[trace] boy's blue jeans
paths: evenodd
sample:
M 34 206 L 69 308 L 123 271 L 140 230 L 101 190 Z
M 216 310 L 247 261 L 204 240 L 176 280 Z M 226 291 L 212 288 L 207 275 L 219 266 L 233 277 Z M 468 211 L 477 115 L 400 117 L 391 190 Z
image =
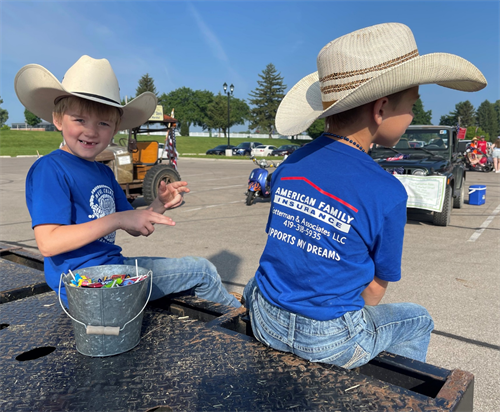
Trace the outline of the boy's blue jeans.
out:
M 339 318 L 328 321 L 319 321 L 286 311 L 269 303 L 259 291 L 254 277 L 246 286 L 243 294 L 245 304 L 249 311 L 252 329 L 256 339 L 275 349 L 286 352 L 290 352 L 310 361 L 332 364 L 349 369 L 363 365 L 383 351 L 386 351 L 420 361 L 425 362 L 427 350 L 434 324 L 426 309 L 419 305 L 408 303 L 384 304 L 376 306 L 365 306 L 362 310 L 349 312 Z
M 180 293 L 193 294 L 200 298 L 229 306 L 240 307 L 241 305 L 235 297 L 229 294 L 222 284 L 221 279 L 214 265 L 209 261 L 200 257 L 192 257 L 190 256 L 181 258 L 137 257 L 125 258 L 124 264 L 135 266 L 136 258 L 138 266 L 153 271 L 153 286 L 150 300 L 155 300 L 167 295 Z

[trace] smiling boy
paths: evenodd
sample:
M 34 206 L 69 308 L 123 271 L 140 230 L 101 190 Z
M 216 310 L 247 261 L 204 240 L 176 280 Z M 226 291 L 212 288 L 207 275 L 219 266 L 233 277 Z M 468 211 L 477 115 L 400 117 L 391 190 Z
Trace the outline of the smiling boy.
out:
M 95 161 L 97 155 L 107 148 L 117 131 L 143 125 L 156 109 L 157 99 L 153 93 L 145 92 L 123 107 L 120 102 L 118 81 L 108 60 L 82 56 L 66 73 L 62 82 L 40 65 L 30 64 L 20 69 L 15 79 L 15 89 L 19 99 L 27 109 L 41 118 L 51 122 L 61 131 L 65 145 L 35 162 L 28 173 L 26 181 L 26 199 L 38 247 L 44 258 L 45 281 L 57 292 L 61 274 L 92 266 L 119 264 L 135 265 L 152 270 L 154 274 L 151 301 L 169 294 L 182 292 L 193 293 L 201 298 L 236 307 L 241 306 L 234 296 L 226 291 L 214 266 L 205 259 L 197 257 L 172 258 L 154 257 L 124 257 L 115 242 L 116 230 L 123 230 L 133 236 L 149 236 L 154 232 L 156 223 L 174 227 L 172 219 L 163 215 L 166 210 L 181 205 L 184 193 L 189 193 L 186 182 L 161 183 L 158 189 L 158 196 L 146 210 L 133 210 L 109 167 Z M 66 293 L 62 285 L 61 298 L 67 304 Z

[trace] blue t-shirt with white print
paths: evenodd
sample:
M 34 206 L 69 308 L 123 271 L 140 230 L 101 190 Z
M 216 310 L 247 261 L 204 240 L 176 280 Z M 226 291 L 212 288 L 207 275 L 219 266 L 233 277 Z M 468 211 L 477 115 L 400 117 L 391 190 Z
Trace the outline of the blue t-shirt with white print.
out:
M 255 276 L 259 289 L 269 302 L 288 311 L 321 321 L 338 318 L 347 312 L 363 308 L 364 302 L 361 293 L 376 276 L 385 281 L 398 281 L 401 276 L 401 263 L 406 212 L 407 195 L 403 185 L 393 176 L 384 170 L 366 154 L 355 148 L 324 136 L 320 137 L 294 152 L 272 175 L 272 200 L 267 227 L 268 239 Z
M 109 167 L 97 162 L 88 161 L 62 150 L 58 150 L 42 157 L 33 164 L 28 173 L 26 181 L 26 201 L 32 220 L 32 227 L 44 224 L 68 225 L 85 223 L 113 213 L 133 209 L 123 192 Z M 44 258 L 45 281 L 54 291 L 58 291 L 61 274 L 87 267 L 112 264 L 122 264 L 124 260 L 119 246 L 115 245 L 115 231 L 78 249 L 51 257 Z M 60 296 L 67 306 L 66 292 L 62 284 Z

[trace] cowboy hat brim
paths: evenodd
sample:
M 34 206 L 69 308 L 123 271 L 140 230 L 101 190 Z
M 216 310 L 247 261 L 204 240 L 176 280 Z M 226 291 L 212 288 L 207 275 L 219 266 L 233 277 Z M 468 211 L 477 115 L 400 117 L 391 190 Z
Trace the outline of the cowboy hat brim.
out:
M 318 72 L 314 72 L 300 80 L 286 95 L 279 106 L 276 117 L 276 129 L 282 135 L 297 135 L 308 129 L 315 120 L 346 111 L 394 93 L 420 85 L 427 84 L 434 84 L 453 89 L 471 92 L 483 89 L 487 84 L 485 77 L 472 63 L 458 56 L 445 53 L 430 53 L 413 59 L 394 67 L 367 81 L 355 89 L 345 97 L 335 102 L 325 110 L 323 107 Z
M 63 86 L 54 75 L 42 66 L 35 64 L 28 64 L 21 69 L 16 75 L 14 83 L 16 93 L 21 103 L 31 112 L 42 119 L 52 123 L 52 115 L 56 99 L 67 96 L 74 96 L 106 105 L 118 108 L 122 113 L 121 122 L 119 128 L 120 130 L 129 129 L 142 125 L 149 119 L 156 109 L 157 99 L 154 93 L 146 92 L 135 98 L 131 102 L 124 106 L 119 103 L 102 97 L 84 94 L 67 90 Z

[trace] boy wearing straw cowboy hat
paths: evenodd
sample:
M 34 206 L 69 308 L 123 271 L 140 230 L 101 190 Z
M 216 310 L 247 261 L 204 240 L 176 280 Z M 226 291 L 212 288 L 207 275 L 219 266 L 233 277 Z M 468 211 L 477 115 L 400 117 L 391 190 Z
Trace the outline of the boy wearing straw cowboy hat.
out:
M 132 236 L 148 236 L 153 233 L 155 224 L 176 225 L 171 219 L 162 215 L 166 210 L 181 205 L 184 193 L 189 192 L 186 182 L 161 183 L 157 197 L 146 210 L 134 210 L 125 197 L 110 168 L 95 161 L 96 156 L 107 148 L 117 130 L 129 129 L 145 123 L 156 109 L 157 98 L 152 92 L 145 92 L 123 107 L 120 102 L 118 81 L 108 60 L 82 56 L 66 73 L 61 83 L 44 67 L 34 64 L 25 65 L 15 76 L 15 90 L 20 101 L 29 110 L 41 118 L 52 122 L 62 133 L 65 143 L 63 147 L 37 160 L 31 168 L 26 178 L 26 198 L 38 247 L 44 256 L 46 282 L 53 290 L 58 291 L 60 274 L 86 267 L 115 264 L 135 265 L 152 270 L 154 274 L 151 301 L 172 293 L 193 291 L 198 297 L 238 308 L 241 304 L 225 290 L 215 267 L 205 259 L 196 257 L 172 258 L 148 257 L 126 258 L 121 253 L 121 248 L 114 243 L 116 230 L 124 230 Z M 64 288 L 60 293 L 63 301 L 68 304 Z
M 410 29 L 403 24 L 389 23 L 365 28 L 343 36 L 327 44 L 320 52 L 317 59 L 318 71 L 302 79 L 290 90 L 281 103 L 276 116 L 277 131 L 284 135 L 295 135 L 304 131 L 318 118 L 326 118 L 324 134 L 293 153 L 272 175 L 272 204 L 267 226 L 268 239 L 254 278 L 250 280 L 244 292 L 254 334 L 259 341 L 278 350 L 290 352 L 314 362 L 330 363 L 346 368 L 353 368 L 366 363 L 383 350 L 425 362 L 433 321 L 425 308 L 412 303 L 379 304 L 389 283 L 400 279 L 407 196 L 404 186 L 393 176 L 385 171 L 366 153 L 373 143 L 393 147 L 413 119 L 412 107 L 418 98 L 418 85 L 430 83 L 465 91 L 475 91 L 486 87 L 486 80 L 478 69 L 466 60 L 450 54 L 438 53 L 420 56 Z

